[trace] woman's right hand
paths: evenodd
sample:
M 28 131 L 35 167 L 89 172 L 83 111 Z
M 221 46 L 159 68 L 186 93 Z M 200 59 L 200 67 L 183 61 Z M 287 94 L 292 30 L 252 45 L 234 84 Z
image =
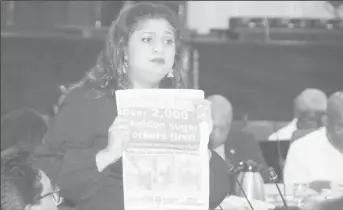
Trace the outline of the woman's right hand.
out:
M 113 123 L 110 127 L 108 133 L 108 143 L 107 147 L 99 152 L 96 157 L 97 167 L 98 165 L 98 170 L 101 171 L 109 165 L 113 164 L 115 162 L 122 157 L 122 155 L 127 146 L 128 142 L 130 138 L 130 131 L 129 120 L 125 117 L 121 116 L 117 116 Z

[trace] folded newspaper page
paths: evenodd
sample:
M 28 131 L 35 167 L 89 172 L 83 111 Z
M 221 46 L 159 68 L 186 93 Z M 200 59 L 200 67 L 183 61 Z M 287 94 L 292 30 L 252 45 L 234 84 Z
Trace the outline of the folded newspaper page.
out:
M 200 90 L 145 89 L 143 90 L 131 89 L 133 90 L 120 90 L 116 91 L 116 95 L 118 115 L 127 116 L 130 120 L 130 127 L 131 137 L 127 148 L 123 155 L 123 176 L 124 200 L 125 210 L 208 210 L 209 206 L 209 166 L 207 146 L 208 142 L 209 132 L 198 119 L 197 104 L 193 101 L 200 100 L 204 100 L 204 92 Z

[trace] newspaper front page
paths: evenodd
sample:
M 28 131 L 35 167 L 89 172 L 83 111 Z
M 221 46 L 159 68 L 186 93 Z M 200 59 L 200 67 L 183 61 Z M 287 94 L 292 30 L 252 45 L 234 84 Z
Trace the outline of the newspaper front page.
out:
M 161 89 L 135 90 L 120 90 L 116 91 L 116 95 L 118 114 L 126 116 L 130 119 L 130 127 L 131 137 L 127 149 L 123 155 L 123 181 L 125 210 L 208 210 L 209 202 L 209 165 L 207 148 L 209 131 L 198 120 L 197 104 L 193 101 L 204 99 L 204 93 L 200 90 L 183 90 Z

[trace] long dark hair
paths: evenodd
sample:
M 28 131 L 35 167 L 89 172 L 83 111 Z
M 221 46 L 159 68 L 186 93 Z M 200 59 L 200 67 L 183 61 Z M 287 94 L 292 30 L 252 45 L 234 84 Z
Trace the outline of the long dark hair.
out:
M 94 66 L 81 81 L 72 87 L 76 87 L 82 85 L 86 82 L 90 82 L 95 85 L 96 88 L 113 90 L 122 89 L 127 89 L 131 88 L 131 83 L 127 74 L 123 71 L 124 57 L 124 48 L 127 44 L 130 36 L 134 31 L 138 23 L 143 20 L 161 18 L 165 19 L 174 27 L 175 33 L 176 51 L 173 69 L 174 78 L 164 78 L 160 83 L 160 88 L 187 88 L 187 79 L 186 72 L 184 72 L 182 58 L 183 58 L 184 48 L 182 43 L 184 28 L 177 16 L 173 11 L 166 6 L 161 4 L 145 3 L 138 3 L 123 9 L 116 20 L 112 24 L 110 28 L 106 39 L 104 48 L 100 53 Z

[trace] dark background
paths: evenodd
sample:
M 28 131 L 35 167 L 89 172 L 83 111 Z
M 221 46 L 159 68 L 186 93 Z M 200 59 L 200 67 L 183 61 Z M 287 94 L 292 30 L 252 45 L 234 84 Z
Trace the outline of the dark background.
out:
M 254 120 L 290 120 L 292 113 L 292 102 L 294 97 L 305 88 L 319 88 L 329 94 L 343 88 L 343 34 L 337 38 L 337 44 L 286 44 L 281 42 L 271 43 L 246 41 L 242 42 L 233 41 L 227 42 L 208 42 L 204 41 L 192 42 L 191 46 L 199 52 L 199 86 L 208 94 L 221 94 L 229 98 L 234 107 L 235 119 L 240 119 L 245 115 Z M 103 46 L 103 38 L 80 35 L 79 31 L 58 30 L 52 26 L 61 25 L 71 25 L 83 27 L 94 26 L 96 14 L 94 10 L 96 2 L 83 2 L 81 6 L 71 2 L 37 2 L 33 3 L 23 2 L 17 4 L 13 22 L 14 26 L 6 26 L 6 14 L 3 10 L 5 3 L 2 2 L 1 61 L 1 113 L 25 106 L 33 107 L 44 113 L 49 111 L 56 102 L 60 93 L 58 89 L 59 85 L 72 83 L 78 81 L 93 64 L 97 54 Z M 108 8 L 100 17 L 105 25 L 111 23 L 110 19 L 114 17 L 123 3 L 119 1 L 101 7 Z M 172 8 L 176 9 L 175 4 L 170 4 Z

